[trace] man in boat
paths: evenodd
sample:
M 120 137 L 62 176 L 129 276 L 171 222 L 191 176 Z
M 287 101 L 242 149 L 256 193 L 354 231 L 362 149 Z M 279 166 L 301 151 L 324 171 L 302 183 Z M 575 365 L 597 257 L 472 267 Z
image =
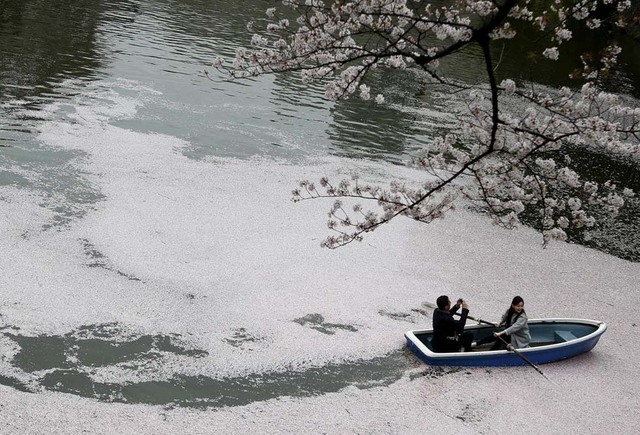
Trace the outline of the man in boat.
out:
M 468 304 L 462 299 L 458 299 L 457 303 L 452 307 L 448 296 L 444 295 L 437 298 L 437 307 L 434 311 L 433 316 L 433 328 L 432 347 L 434 352 L 458 352 L 462 346 L 466 352 L 471 350 L 471 346 L 473 334 L 469 332 L 464 332 L 464 328 L 469 311 Z M 454 315 L 461 306 L 462 310 L 459 320 L 454 319 Z

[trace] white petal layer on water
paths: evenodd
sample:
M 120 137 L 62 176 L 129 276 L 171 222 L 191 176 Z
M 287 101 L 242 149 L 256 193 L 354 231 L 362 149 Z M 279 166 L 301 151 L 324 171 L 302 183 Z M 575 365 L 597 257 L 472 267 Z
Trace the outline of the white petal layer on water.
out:
M 91 373 L 96 381 L 125 382 L 167 378 L 179 374 L 219 377 L 320 366 L 333 362 L 373 358 L 403 347 L 403 331 L 429 325 L 430 317 L 415 313 L 425 299 L 432 301 L 441 294 L 468 299 L 473 315 L 496 320 L 516 293 L 524 297 L 529 317 L 577 317 L 604 320 L 610 328 L 593 352 L 569 361 L 543 366 L 550 383 L 530 368 L 471 369 L 436 378 L 422 375 L 426 369 L 407 367 L 406 375 L 392 385 L 361 390 L 354 387 L 317 397 L 294 399 L 285 397 L 239 407 L 200 411 L 137 405 L 108 404 L 60 393 L 27 394 L 1 385 L 0 433 L 23 433 L 25 426 L 37 433 L 236 433 L 251 429 L 259 433 L 581 433 L 634 433 L 638 431 L 637 323 L 632 310 L 639 302 L 640 265 L 578 246 L 558 243 L 542 250 L 540 234 L 525 228 L 510 232 L 494 227 L 483 217 L 461 211 L 428 226 L 401 219 L 367 236 L 364 241 L 333 251 L 319 248 L 330 203 L 319 200 L 292 203 L 289 193 L 299 179 L 347 176 L 356 172 L 366 181 L 384 182 L 393 176 L 419 183 L 421 173 L 392 165 L 326 157 L 295 164 L 262 157 L 247 161 L 228 159 L 191 160 L 182 154 L 188 143 L 168 136 L 134 132 L 105 123 L 110 118 L 134 116 L 136 104 L 110 95 L 113 108 L 78 108 L 76 122 L 44 122 L 40 139 L 46 147 L 84 152 L 73 163 L 103 199 L 88 208 L 86 214 L 65 226 L 49 228 L 54 215 L 37 193 L 9 186 L 0 187 L 2 321 L 29 336 L 71 334 L 86 325 L 118 324 L 123 330 L 121 339 L 143 335 L 176 335 L 189 348 L 209 353 L 200 359 L 169 355 L 151 370 L 129 371 L 122 367 L 101 367 Z M 21 377 L 9 363 L 17 348 L 3 339 L 2 375 Z M 228 344 L 239 334 L 248 339 L 235 346 Z M 324 319 L 318 325 L 304 319 Z

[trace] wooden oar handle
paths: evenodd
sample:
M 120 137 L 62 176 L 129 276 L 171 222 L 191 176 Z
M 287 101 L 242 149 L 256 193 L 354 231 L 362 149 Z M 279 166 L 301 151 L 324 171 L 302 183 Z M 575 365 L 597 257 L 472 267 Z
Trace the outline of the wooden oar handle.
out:
M 470 316 L 467 316 L 467 318 L 478 322 L 481 323 L 493 326 L 493 327 L 497 327 L 496 326 L 494 323 L 478 318 Z M 456 315 L 460 315 L 461 314 L 455 313 Z
M 546 378 L 546 377 L 540 368 L 538 367 L 527 358 L 514 347 L 500 336 L 498 334 L 498 337 L 501 341 L 507 345 L 507 350 L 514 352 L 514 353 L 522 359 L 529 365 L 537 371 Z

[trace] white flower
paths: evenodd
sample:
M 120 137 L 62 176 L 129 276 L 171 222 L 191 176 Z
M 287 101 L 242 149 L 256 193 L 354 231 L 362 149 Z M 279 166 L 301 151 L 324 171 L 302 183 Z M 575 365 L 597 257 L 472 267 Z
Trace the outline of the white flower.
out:
M 557 223 L 559 227 L 564 229 L 568 227 L 570 223 L 568 219 L 564 216 L 557 219 Z
M 553 228 L 544 232 L 544 236 L 545 240 L 553 240 L 566 241 L 567 237 L 566 233 L 561 229 L 559 228 Z
M 359 88 L 360 90 L 360 95 L 361 99 L 365 100 L 369 100 L 370 98 L 370 87 L 364 84 L 361 84 Z
M 500 85 L 500 86 L 504 88 L 506 93 L 508 94 L 512 94 L 515 92 L 516 86 L 514 81 L 510 79 L 504 79 Z
M 582 206 L 582 203 L 580 199 L 578 198 L 570 198 L 567 203 L 569 207 L 571 210 L 575 211 L 579 210 Z
M 552 48 L 548 48 L 543 51 L 543 56 L 551 60 L 558 60 L 559 56 L 559 52 L 557 47 L 550 47 Z
M 598 188 L 598 185 L 595 183 L 589 182 L 585 182 L 584 187 L 584 191 L 589 194 L 593 194 L 597 192 Z
M 267 39 L 262 36 L 258 34 L 254 34 L 251 39 L 251 44 L 254 46 L 263 46 L 267 44 Z
M 560 42 L 568 40 L 572 38 L 572 33 L 570 30 L 563 28 L 558 28 L 556 31 L 556 40 Z
M 399 68 L 403 69 L 406 68 L 406 62 L 405 62 L 403 57 L 399 55 L 395 56 L 393 56 L 387 59 L 387 65 L 394 68 Z
M 598 18 L 594 18 L 587 21 L 587 26 L 591 29 L 595 29 L 600 27 L 601 25 L 601 20 L 597 19 Z

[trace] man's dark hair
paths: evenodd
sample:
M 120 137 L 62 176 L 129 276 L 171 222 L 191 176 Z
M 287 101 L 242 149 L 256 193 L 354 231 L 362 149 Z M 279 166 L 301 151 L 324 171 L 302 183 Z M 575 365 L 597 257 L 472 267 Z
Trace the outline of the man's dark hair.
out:
M 449 303 L 449 299 L 448 296 L 444 295 L 443 295 L 439 297 L 438 297 L 436 301 L 437 305 L 439 309 L 445 309 L 448 303 Z

